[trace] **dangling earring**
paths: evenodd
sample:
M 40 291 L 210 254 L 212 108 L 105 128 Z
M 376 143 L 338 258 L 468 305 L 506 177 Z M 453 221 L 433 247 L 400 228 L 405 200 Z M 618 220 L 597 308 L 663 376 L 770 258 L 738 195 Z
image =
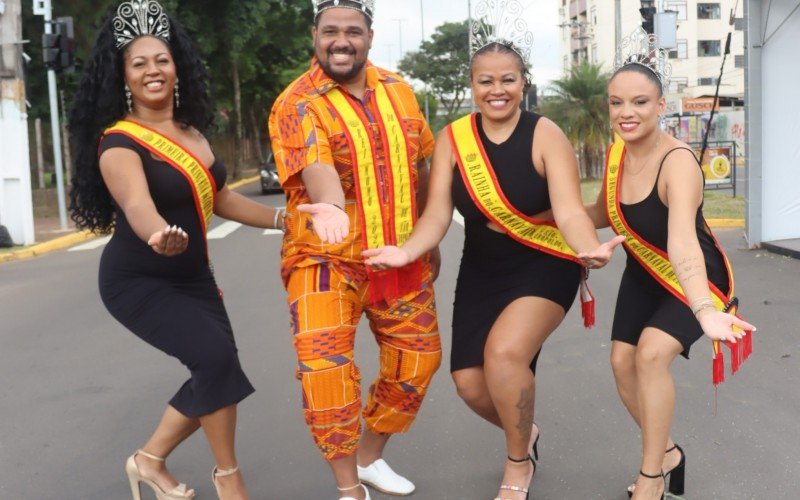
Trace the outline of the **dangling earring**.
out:
M 127 84 L 125 84 L 125 92 L 127 108 L 129 115 L 130 113 L 131 115 L 133 106 L 132 101 L 132 94 Z
M 174 97 L 175 107 L 176 109 L 180 107 L 180 102 L 179 83 L 177 79 L 176 80 L 174 88 Z

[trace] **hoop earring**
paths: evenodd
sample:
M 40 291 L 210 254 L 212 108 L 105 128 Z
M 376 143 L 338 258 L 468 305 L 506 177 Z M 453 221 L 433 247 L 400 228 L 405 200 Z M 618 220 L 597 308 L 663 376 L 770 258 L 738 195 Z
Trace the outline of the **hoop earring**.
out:
M 174 97 L 175 107 L 176 109 L 180 107 L 180 102 L 179 83 L 177 79 L 176 80 L 174 87 Z
M 132 113 L 133 106 L 132 101 L 132 94 L 127 84 L 125 84 L 125 93 L 127 109 L 129 114 Z

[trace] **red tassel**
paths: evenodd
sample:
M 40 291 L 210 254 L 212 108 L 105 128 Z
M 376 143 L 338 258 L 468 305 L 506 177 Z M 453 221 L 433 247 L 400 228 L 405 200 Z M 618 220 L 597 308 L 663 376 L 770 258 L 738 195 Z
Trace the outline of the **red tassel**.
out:
M 747 360 L 752 353 L 752 347 L 753 338 L 752 331 L 745 331 L 745 336 L 741 339 L 742 347 L 742 360 Z
M 592 297 L 589 301 L 581 301 L 582 316 L 584 323 L 584 327 L 588 328 L 592 328 L 595 324 L 595 301 Z
M 726 342 L 725 344 L 730 348 L 731 354 L 731 373 L 734 374 L 737 372 L 740 366 L 741 359 L 740 358 L 741 350 L 740 352 L 741 341 L 734 344 L 735 343 Z
M 714 386 L 716 386 L 725 381 L 724 366 L 724 361 L 723 352 L 721 348 L 718 352 L 713 359 L 712 368 L 712 382 Z
M 375 304 L 382 301 L 386 301 L 397 298 L 420 289 L 422 283 L 423 271 L 423 267 L 420 261 L 416 261 L 402 268 L 377 271 L 368 270 L 369 290 L 369 299 L 371 304 Z

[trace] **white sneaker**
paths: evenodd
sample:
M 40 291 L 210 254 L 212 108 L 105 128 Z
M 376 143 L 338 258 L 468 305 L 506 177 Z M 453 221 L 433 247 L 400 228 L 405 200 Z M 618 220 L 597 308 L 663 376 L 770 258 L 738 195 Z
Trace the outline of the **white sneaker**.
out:
M 364 489 L 365 493 L 365 500 L 371 500 L 368 489 L 363 484 L 359 485 Z M 338 499 L 341 500 L 355 500 L 355 498 L 353 497 L 342 497 Z
M 357 466 L 358 477 L 360 481 L 369 485 L 379 491 L 387 494 L 403 496 L 411 494 L 415 489 L 415 485 L 407 479 L 395 473 L 383 459 L 379 459 L 366 467 Z

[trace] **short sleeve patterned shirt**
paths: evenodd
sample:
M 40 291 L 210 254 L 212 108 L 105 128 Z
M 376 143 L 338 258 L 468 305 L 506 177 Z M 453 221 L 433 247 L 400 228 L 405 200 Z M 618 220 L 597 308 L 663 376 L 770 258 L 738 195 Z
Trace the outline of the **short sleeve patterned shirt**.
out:
M 282 258 L 282 276 L 286 279 L 292 268 L 322 262 L 362 263 L 362 235 L 353 176 L 353 160 L 342 124 L 321 97 L 337 85 L 323 70 L 315 58 L 309 70 L 287 87 L 274 103 L 269 119 L 269 132 L 278 173 L 287 197 L 287 232 L 284 238 Z M 380 189 L 390 189 L 390 184 L 383 182 L 388 172 L 384 157 L 377 112 L 370 99 L 379 81 L 383 84 L 396 104 L 408 138 L 409 160 L 412 164 L 412 182 L 416 190 L 418 163 L 432 155 L 434 143 L 433 135 L 419 108 L 413 90 L 400 76 L 368 63 L 366 69 L 366 90 L 362 99 L 356 99 L 370 122 L 369 129 L 376 141 L 377 154 L 376 175 Z M 311 202 L 299 176 L 304 167 L 316 163 L 331 165 L 337 170 L 346 199 L 346 211 L 350 219 L 350 234 L 341 244 L 323 244 L 312 230 L 310 218 L 296 210 L 297 205 Z

